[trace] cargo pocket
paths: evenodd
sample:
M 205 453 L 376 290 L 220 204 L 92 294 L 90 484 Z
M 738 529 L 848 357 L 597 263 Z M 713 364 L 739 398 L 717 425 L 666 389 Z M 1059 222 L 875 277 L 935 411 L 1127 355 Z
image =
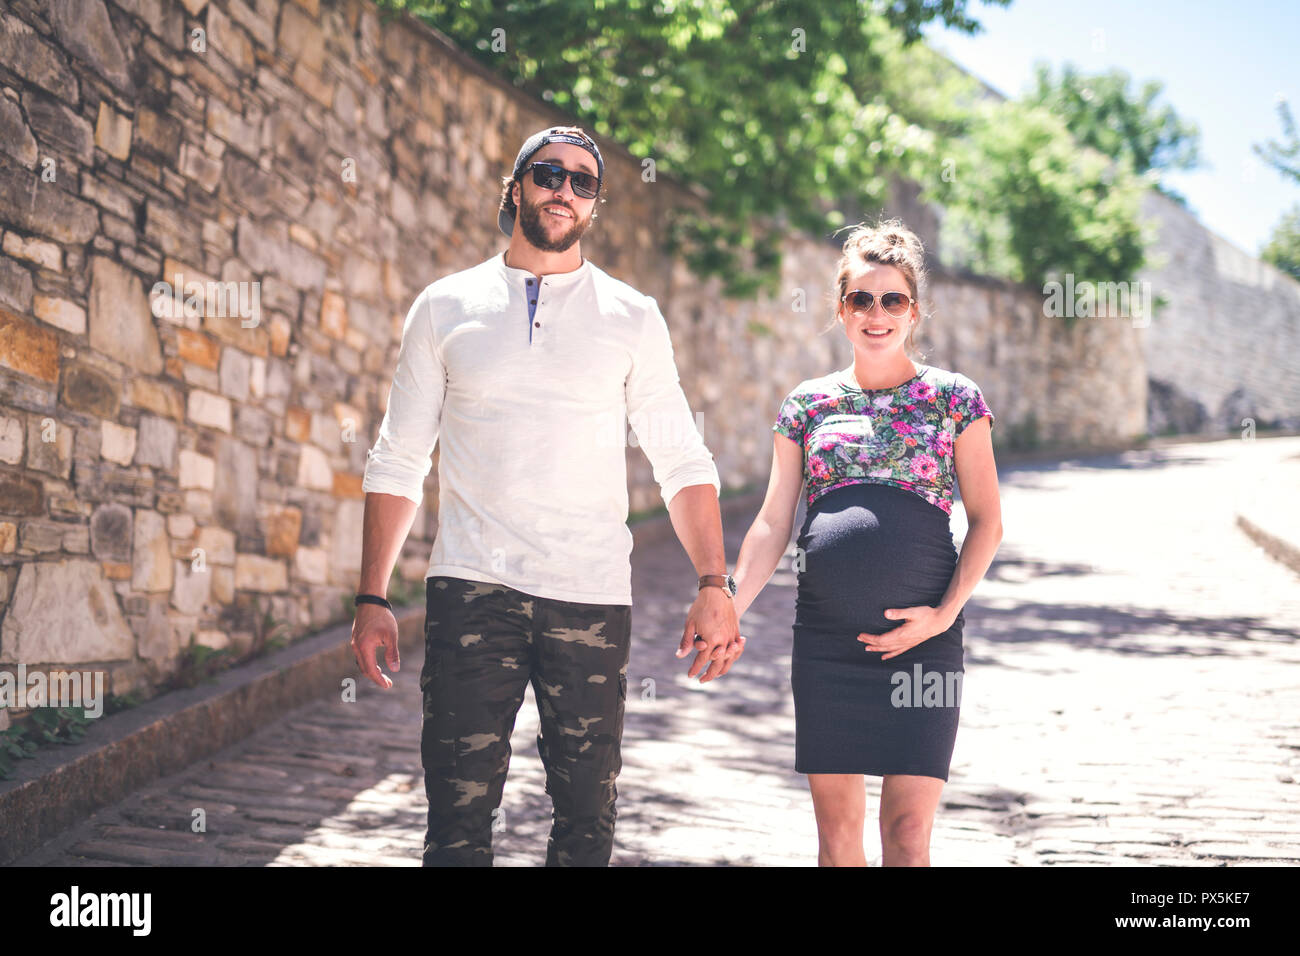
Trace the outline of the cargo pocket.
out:
M 426 644 L 425 659 L 420 678 L 420 686 L 423 703 L 423 712 L 421 736 L 421 753 L 424 767 L 446 767 L 455 764 L 455 699 L 453 694 L 452 671 L 454 650 L 432 636 L 430 627 L 426 623 Z

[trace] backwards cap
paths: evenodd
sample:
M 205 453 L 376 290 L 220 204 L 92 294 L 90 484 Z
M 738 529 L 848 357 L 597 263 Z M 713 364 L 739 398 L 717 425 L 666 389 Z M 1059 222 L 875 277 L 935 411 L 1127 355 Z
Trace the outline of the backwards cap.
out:
M 598 148 L 595 143 L 570 132 L 565 132 L 565 127 L 556 126 L 535 133 L 528 138 L 520 149 L 513 167 L 512 178 L 517 180 L 531 157 L 545 145 L 555 142 L 566 143 L 581 147 L 590 153 L 596 161 L 598 169 L 597 178 L 603 181 L 604 163 Z M 499 228 L 507 236 L 513 235 L 514 217 L 510 216 L 505 209 L 500 209 L 498 219 Z

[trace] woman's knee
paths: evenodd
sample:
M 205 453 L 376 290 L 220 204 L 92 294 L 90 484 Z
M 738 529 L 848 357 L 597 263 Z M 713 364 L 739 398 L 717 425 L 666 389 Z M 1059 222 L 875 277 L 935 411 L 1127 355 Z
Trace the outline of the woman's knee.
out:
M 932 821 L 926 814 L 910 811 L 905 811 L 894 815 L 884 824 L 882 836 L 887 842 L 900 848 L 917 849 L 927 847 L 929 843 Z

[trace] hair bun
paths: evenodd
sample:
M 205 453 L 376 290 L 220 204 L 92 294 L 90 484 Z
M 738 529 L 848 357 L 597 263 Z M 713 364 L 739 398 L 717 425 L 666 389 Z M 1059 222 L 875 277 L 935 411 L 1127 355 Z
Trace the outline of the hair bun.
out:
M 898 218 L 878 220 L 874 225 L 863 222 L 853 227 L 843 246 L 842 255 L 837 268 L 837 299 L 845 293 L 847 278 L 850 268 L 865 263 L 876 263 L 893 266 L 900 270 L 907 282 L 913 298 L 919 298 L 926 275 L 924 246 L 919 237 Z

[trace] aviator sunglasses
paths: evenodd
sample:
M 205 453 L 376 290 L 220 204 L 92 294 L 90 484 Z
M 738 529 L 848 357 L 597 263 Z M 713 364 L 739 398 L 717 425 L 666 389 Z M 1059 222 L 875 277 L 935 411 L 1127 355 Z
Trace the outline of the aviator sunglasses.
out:
M 532 162 L 523 169 L 532 170 L 534 183 L 539 187 L 550 190 L 557 190 L 561 188 L 566 176 L 571 180 L 572 190 L 576 196 L 587 199 L 595 198 L 598 194 L 601 183 L 597 176 L 581 171 L 571 171 L 554 163 L 542 162 Z
M 896 318 L 900 318 L 906 315 L 912 304 L 912 299 L 902 292 L 890 291 L 874 294 L 869 290 L 855 289 L 841 297 L 841 302 L 846 302 L 853 313 L 861 315 L 867 315 L 872 309 L 877 295 L 885 313 Z

